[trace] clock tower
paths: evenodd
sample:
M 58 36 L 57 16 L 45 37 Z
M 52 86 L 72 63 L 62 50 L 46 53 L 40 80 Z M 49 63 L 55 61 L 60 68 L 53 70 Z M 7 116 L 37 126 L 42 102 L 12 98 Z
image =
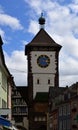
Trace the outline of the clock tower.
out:
M 29 129 L 32 129 L 30 125 L 31 125 L 31 123 L 30 118 L 34 118 L 32 117 L 31 117 L 30 113 L 33 113 L 33 102 L 35 98 L 37 95 L 37 93 L 44 93 L 42 92 L 48 93 L 49 91 L 49 87 L 51 86 L 55 87 L 59 87 L 59 52 L 61 48 L 61 46 L 54 41 L 44 29 L 45 21 L 44 16 L 43 18 L 43 14 L 41 14 L 41 17 L 39 19 L 40 29 L 39 31 L 36 35 L 32 40 L 32 41 L 25 46 L 25 55 L 27 55 L 28 63 L 28 92 L 29 104 L 28 108 L 29 106 Z

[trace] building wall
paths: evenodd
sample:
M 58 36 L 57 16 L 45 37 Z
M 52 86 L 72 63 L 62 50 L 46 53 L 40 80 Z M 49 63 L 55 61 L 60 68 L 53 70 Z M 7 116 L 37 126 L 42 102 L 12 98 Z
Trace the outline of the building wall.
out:
M 0 80 L 1 78 L 0 82 L 1 80 L 0 85 L 0 100 L 1 98 L 0 108 L 4 108 L 2 107 L 6 108 L 7 106 L 7 77 L 3 70 L 1 68 L 0 70 Z
M 31 54 L 31 61 L 32 73 L 46 73 L 44 74 L 49 73 L 56 73 L 56 65 L 55 54 L 55 50 L 54 52 L 50 51 L 32 51 Z M 50 59 L 50 63 L 48 67 L 44 69 L 39 67 L 37 63 L 37 58 L 41 55 L 47 55 Z
M 28 130 L 28 118 L 26 117 L 23 118 L 23 123 L 24 127 Z
M 48 108 L 48 103 L 36 103 L 34 106 L 35 113 L 36 112 L 46 112 Z
M 76 97 L 71 99 L 71 130 L 78 129 L 78 96 Z
M 54 82 L 55 76 L 54 74 L 33 74 L 33 95 L 35 98 L 36 92 L 48 92 L 49 90 L 49 86 L 54 86 Z M 39 83 L 36 82 L 39 80 Z M 50 80 L 50 83 L 47 82 Z
M 56 60 L 56 52 L 54 51 L 55 52 L 47 51 L 32 51 L 31 54 L 31 68 L 33 76 L 33 95 L 35 98 L 36 92 L 48 92 L 49 90 L 49 86 L 54 86 L 55 81 L 55 77 L 57 70 L 56 69 L 57 65 Z M 50 61 L 49 67 L 48 65 L 46 68 L 42 68 L 38 66 L 37 61 L 37 60 L 40 55 L 47 55 L 49 57 Z M 36 82 L 39 80 L 39 83 Z M 50 81 L 48 84 L 49 79 Z
M 28 113 L 28 109 L 26 101 L 23 99 L 19 91 L 15 88 L 14 89 L 12 93 L 12 117 L 15 122 L 15 125 L 18 126 L 16 127 L 21 126 L 25 128 L 28 129 L 28 118 L 27 120 Z
M 53 106 L 51 107 L 54 108 L 51 112 L 51 109 L 50 111 L 50 115 L 53 115 L 53 110 L 54 110 L 57 108 L 55 107 L 57 107 L 58 111 L 58 130 L 73 130 L 78 129 L 78 97 L 77 84 L 74 88 L 73 86 L 73 90 L 72 88 L 68 88 L 65 92 L 64 90 L 64 96 L 63 101 L 62 99 L 60 103 L 59 100 L 57 106 L 56 106 L 54 104 L 54 107 Z M 54 121 L 54 117 L 52 122 L 52 120 L 50 117 L 50 123 L 53 123 Z M 56 103 L 54 102 L 56 101 L 54 97 L 53 103 Z M 58 94 L 58 100 L 59 98 L 60 94 L 59 96 Z
M 8 107 L 11 111 L 11 115 L 10 113 L 9 116 L 10 121 L 12 118 L 12 110 L 11 110 L 12 108 L 11 104 L 12 106 L 11 99 L 12 101 L 11 96 L 12 89 L 10 84 L 8 82 Z
M 59 107 L 58 120 L 58 126 L 59 130 L 65 130 L 63 129 L 67 130 L 71 130 L 71 117 L 70 108 L 71 110 L 70 106 L 70 102 L 68 103 L 62 103 Z
M 12 83 L 11 85 L 10 81 L 8 81 L 8 78 L 11 77 L 10 73 L 6 65 L 3 52 L 2 45 L 3 45 L 1 37 L 0 38 L 0 115 L 1 115 L 8 118 L 9 119 L 11 119 L 11 91 L 10 89 L 12 86 L 11 87 Z M 7 83 L 9 82 L 9 84 Z

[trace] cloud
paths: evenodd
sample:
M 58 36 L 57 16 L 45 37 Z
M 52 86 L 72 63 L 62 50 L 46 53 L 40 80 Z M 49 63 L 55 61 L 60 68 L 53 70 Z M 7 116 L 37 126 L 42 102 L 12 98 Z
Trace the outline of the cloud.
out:
M 24 40 L 21 41 L 21 42 L 24 47 L 25 47 L 26 44 L 28 44 L 28 42 Z
M 78 75 L 62 75 L 61 77 L 60 75 L 59 81 L 60 87 L 70 86 L 75 83 L 78 82 Z
M 28 31 L 29 32 L 35 35 L 37 34 L 35 33 L 37 33 L 39 29 L 38 26 L 38 22 L 31 20 L 30 23 Z
M 4 30 L 3 31 L 0 27 L 0 35 L 3 41 L 3 43 L 7 43 L 7 42 Z
M 30 20 L 29 25 L 29 27 L 27 31 L 28 32 L 34 35 L 39 31 L 39 27 L 38 22 L 36 18 L 40 17 L 42 10 L 44 14 L 44 16 L 46 19 L 45 29 L 49 34 L 58 44 L 62 45 L 62 48 L 59 55 L 60 56 L 59 61 L 60 61 L 59 65 L 60 73 L 60 86 L 63 86 L 70 85 L 77 81 L 78 79 L 78 38 L 78 0 L 72 0 L 71 4 L 61 5 L 57 2 L 50 0 L 44 0 L 46 1 L 41 0 L 37 1 L 38 0 L 33 0 L 27 1 L 29 0 L 24 0 L 29 6 L 28 15 Z M 13 75 L 15 80 L 15 83 L 18 85 L 26 85 L 27 83 L 27 61 L 25 56 L 24 55 L 24 51 L 25 50 L 21 51 L 16 50 L 15 52 L 14 50 L 10 56 L 5 52 L 6 63 L 10 71 Z M 18 19 L 7 14 L 3 11 L 2 7 L 0 7 L 0 25 L 3 26 L 7 26 L 14 30 L 22 30 L 23 28 L 19 20 L 20 19 Z M 0 34 L 3 36 L 1 37 L 5 37 L 5 32 L 1 29 L 0 30 Z M 28 43 L 29 42 L 22 40 L 24 41 L 21 41 L 23 44 L 24 45 Z
M 44 16 L 46 19 L 45 29 L 49 34 L 58 44 L 62 45 L 62 48 L 59 55 L 60 55 L 60 74 L 60 86 L 63 86 L 70 85 L 77 81 L 78 79 L 78 45 L 78 0 L 75 1 L 73 0 L 72 1 L 71 3 L 65 5 L 61 5 L 57 2 L 52 2 L 51 0 L 47 0 L 43 1 L 41 0 L 37 2 L 37 4 L 36 5 L 36 0 L 31 0 L 29 1 L 25 0 L 25 2 L 32 8 L 30 9 L 34 12 L 33 16 L 34 15 L 38 17 L 42 11 L 44 12 Z M 38 21 L 37 24 L 35 19 L 33 20 L 31 19 L 29 26 L 29 32 L 33 34 L 37 34 L 36 33 L 38 29 Z
M 16 50 L 15 51 L 14 50 L 10 56 L 5 52 L 4 53 L 5 57 L 5 61 L 8 68 L 10 72 L 10 74 L 11 72 L 14 78 L 15 84 L 18 86 L 24 86 L 22 85 L 26 86 L 27 84 L 27 60 L 24 54 L 24 51 L 20 51 Z
M 5 13 L 3 9 L 4 9 L 0 4 L 0 34 L 4 43 L 7 43 L 12 40 L 11 39 L 10 35 L 7 36 L 8 32 L 8 27 L 15 31 L 16 30 L 22 30 L 23 28 L 23 27 L 20 22 L 19 19 L 16 18 L 9 15 Z M 7 29 L 4 28 L 7 27 Z M 7 30 L 7 34 L 6 32 Z
M 63 5 L 63 6 L 58 3 L 54 2 L 50 1 L 52 0 L 43 1 L 41 0 L 36 4 L 35 0 L 34 1 L 32 0 L 30 1 L 32 2 L 25 0 L 29 5 L 31 8 L 30 12 L 32 10 L 37 13 L 32 14 L 35 15 L 39 16 L 42 10 L 44 13 L 44 17 L 46 17 L 46 22 L 47 28 L 46 28 L 51 34 L 55 32 L 56 33 L 58 33 L 58 35 L 62 35 L 66 34 L 67 36 L 67 34 L 76 30 L 77 33 L 78 31 L 77 27 L 78 25 L 78 17 L 77 17 L 75 12 L 73 13 L 71 13 L 72 8 L 70 9 L 71 4 L 70 4 L 66 6 Z M 31 23 L 33 27 L 34 26 L 33 21 L 34 21 L 35 24 L 35 20 L 34 20 L 31 19 L 29 27 L 30 29 Z M 73 7 L 75 4 L 77 7 L 77 4 L 72 3 Z
M 21 25 L 19 20 L 18 19 L 7 14 L 1 13 L 0 14 L 0 25 L 4 26 L 8 26 L 12 29 L 15 30 L 19 30 L 23 29 L 22 25 Z
M 60 67 L 61 73 L 60 71 L 61 75 L 78 75 L 78 66 L 77 68 L 78 64 L 78 60 L 70 56 L 68 56 L 65 52 L 65 55 L 62 51 L 63 57 L 63 58 L 64 59 L 60 60 Z M 61 57 L 60 56 L 60 58 L 61 58 Z
M 0 27 L 0 35 L 4 38 L 5 33 Z
M 78 13 L 78 0 L 72 0 L 72 2 L 69 6 L 73 13 L 74 11 L 77 15 Z
M 23 0 L 33 9 L 35 8 L 34 12 L 35 11 L 38 11 L 36 13 L 40 12 L 41 11 L 40 6 L 41 8 L 41 0 L 36 1 L 38 0 L 29 0 L 31 1 L 27 0 Z M 32 14 L 31 13 L 31 15 L 32 15 Z
M 72 55 L 74 54 L 69 53 L 68 55 L 68 51 L 66 54 L 66 51 L 62 49 L 60 52 L 60 60 L 59 65 L 60 79 L 60 86 L 64 86 L 74 84 L 72 83 L 78 82 L 78 66 L 77 68 L 78 64 L 78 56 L 77 58 Z M 68 49 L 70 49 L 69 46 Z

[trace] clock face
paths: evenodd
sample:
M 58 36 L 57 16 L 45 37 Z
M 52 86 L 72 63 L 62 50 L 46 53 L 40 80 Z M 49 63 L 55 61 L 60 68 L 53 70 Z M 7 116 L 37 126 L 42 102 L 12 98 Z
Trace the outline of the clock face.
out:
M 48 66 L 50 63 L 50 58 L 46 55 L 40 55 L 37 60 L 37 64 L 41 67 L 44 68 L 48 67 Z

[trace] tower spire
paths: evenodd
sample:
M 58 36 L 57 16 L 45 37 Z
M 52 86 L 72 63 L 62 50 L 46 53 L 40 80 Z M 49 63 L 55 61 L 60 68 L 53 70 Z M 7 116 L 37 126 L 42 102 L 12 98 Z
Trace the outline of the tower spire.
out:
M 38 21 L 39 21 L 40 27 L 40 29 L 44 29 L 45 19 L 43 16 L 43 12 L 42 11 L 41 16 Z

